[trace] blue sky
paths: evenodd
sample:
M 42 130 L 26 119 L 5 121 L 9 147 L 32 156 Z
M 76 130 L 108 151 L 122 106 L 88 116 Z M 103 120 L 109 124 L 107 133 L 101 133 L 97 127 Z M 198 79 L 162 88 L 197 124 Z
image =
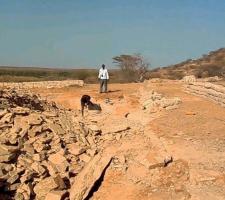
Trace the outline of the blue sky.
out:
M 108 0 L 0 0 L 0 65 L 27 66 L 41 66 L 52 67 L 79 68 L 83 67 L 92 68 L 98 67 L 101 63 L 106 63 L 109 67 L 113 66 L 111 57 L 123 54 L 141 53 L 151 63 L 152 67 L 164 66 L 176 63 L 191 58 L 196 58 L 208 52 L 225 46 L 225 0 Z

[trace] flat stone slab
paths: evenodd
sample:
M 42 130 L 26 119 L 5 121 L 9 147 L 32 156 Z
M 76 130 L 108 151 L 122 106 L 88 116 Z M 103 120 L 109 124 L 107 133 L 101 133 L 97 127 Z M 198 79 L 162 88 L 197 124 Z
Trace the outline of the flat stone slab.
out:
M 74 183 L 71 188 L 70 193 L 70 200 L 84 200 L 88 195 L 95 183 L 101 176 L 109 165 L 112 159 L 112 154 L 102 154 L 100 153 L 93 157 L 93 158 L 80 173 L 75 179 Z

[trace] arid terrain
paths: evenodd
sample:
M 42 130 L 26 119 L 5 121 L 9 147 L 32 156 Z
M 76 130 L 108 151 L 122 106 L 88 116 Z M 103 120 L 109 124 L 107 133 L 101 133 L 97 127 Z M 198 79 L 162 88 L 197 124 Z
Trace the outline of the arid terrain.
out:
M 107 172 L 99 190 L 95 193 L 93 199 L 183 199 L 191 197 L 191 199 L 225 199 L 224 185 L 225 177 L 224 171 L 225 159 L 225 142 L 224 138 L 225 130 L 225 109 L 218 105 L 208 100 L 185 93 L 181 84 L 176 81 L 170 81 L 159 83 L 152 83 L 149 89 L 153 89 L 158 92 L 168 97 L 179 97 L 182 102 L 177 109 L 165 111 L 164 110 L 151 114 L 141 110 L 139 89 L 141 84 L 111 84 L 109 94 L 98 94 L 98 85 L 88 85 L 83 88 L 72 88 L 59 91 L 43 91 L 42 95 L 48 94 L 47 98 L 72 109 L 79 109 L 79 103 L 80 97 L 84 94 L 88 94 L 92 96 L 95 102 L 100 103 L 104 109 L 97 120 L 104 127 L 109 129 L 116 122 L 124 120 L 126 114 L 129 113 L 128 118 L 134 122 L 132 129 L 137 128 L 135 124 L 143 125 L 146 132 L 142 134 L 129 135 L 129 137 L 122 140 L 114 142 L 115 147 L 119 154 L 124 157 L 132 157 L 134 163 L 130 165 L 127 171 L 111 169 Z M 151 173 L 140 163 L 146 159 L 151 161 L 154 157 L 151 146 L 148 141 L 152 131 L 158 136 L 168 152 L 173 156 L 174 162 L 166 168 L 158 169 L 153 169 Z M 158 182 L 156 188 L 152 188 L 151 177 L 156 176 L 153 180 Z M 113 102 L 113 106 L 104 102 L 108 97 Z M 121 96 L 126 100 L 121 102 Z M 101 117 L 107 115 L 107 119 Z
M 52 101 L 61 106 L 74 112 L 76 121 L 82 123 L 97 135 L 98 140 L 96 148 L 101 152 L 101 158 L 97 158 L 98 153 L 84 153 L 78 156 L 85 164 L 83 169 L 74 177 L 70 179 L 71 186 L 66 189 L 70 194 L 70 199 L 117 200 L 170 200 L 182 200 L 186 199 L 199 200 L 219 200 L 225 199 L 225 141 L 224 137 L 225 131 L 225 108 L 207 98 L 196 96 L 185 91 L 184 83 L 179 81 L 163 80 L 147 81 L 143 83 L 117 84 L 110 84 L 108 94 L 98 94 L 99 86 L 95 84 L 90 84 L 82 86 L 53 89 L 32 89 L 31 91 L 48 101 Z M 101 105 L 102 111 L 85 110 L 83 118 L 80 113 L 80 97 L 85 94 L 91 95 L 93 102 Z M 62 199 L 62 194 L 60 193 L 55 196 L 51 194 L 47 195 L 46 199 Z M 44 199 L 36 188 L 36 199 Z M 86 138 L 92 148 L 87 134 Z

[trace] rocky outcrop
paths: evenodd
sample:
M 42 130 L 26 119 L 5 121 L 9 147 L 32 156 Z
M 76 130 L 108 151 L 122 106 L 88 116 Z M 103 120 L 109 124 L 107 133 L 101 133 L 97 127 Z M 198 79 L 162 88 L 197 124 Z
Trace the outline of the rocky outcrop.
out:
M 206 82 L 193 82 L 186 85 L 185 86 L 185 91 L 186 91 L 192 94 L 206 98 L 211 100 L 219 104 L 224 107 L 225 107 L 225 87 L 221 85 L 217 85 L 212 83 Z

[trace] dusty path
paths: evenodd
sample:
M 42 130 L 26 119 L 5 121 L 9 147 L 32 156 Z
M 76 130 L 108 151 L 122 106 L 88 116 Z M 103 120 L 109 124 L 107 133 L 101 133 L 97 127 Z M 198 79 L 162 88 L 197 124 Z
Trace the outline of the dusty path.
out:
M 138 101 L 140 97 L 138 91 L 141 84 L 110 84 L 111 93 L 98 95 L 98 85 L 88 85 L 83 88 L 71 88 L 56 90 L 37 91 L 49 99 L 73 109 L 79 108 L 79 100 L 81 95 L 86 94 L 90 94 L 93 98 L 94 102 L 100 103 L 103 108 L 103 112 L 99 115 L 94 115 L 90 113 L 86 113 L 87 120 L 96 120 L 103 131 L 104 132 L 126 123 L 131 129 L 122 133 L 118 140 L 107 143 L 106 148 L 115 152 L 118 162 L 113 164 L 107 171 L 103 181 L 98 189 L 91 198 L 100 200 L 127 199 L 134 200 L 147 199 L 225 199 L 225 141 L 224 137 L 225 131 L 225 109 L 207 100 L 185 93 L 180 83 L 175 82 L 153 83 L 151 88 L 166 96 L 172 97 L 177 96 L 182 99 L 182 103 L 178 109 L 168 111 L 164 110 L 153 114 L 147 113 L 141 110 L 141 106 Z M 174 158 L 174 162 L 166 168 L 156 167 L 149 169 L 150 166 L 158 161 L 159 152 L 155 149 L 151 140 L 153 134 L 156 134 L 161 143 Z M 106 98 L 110 99 L 111 103 L 105 103 Z

